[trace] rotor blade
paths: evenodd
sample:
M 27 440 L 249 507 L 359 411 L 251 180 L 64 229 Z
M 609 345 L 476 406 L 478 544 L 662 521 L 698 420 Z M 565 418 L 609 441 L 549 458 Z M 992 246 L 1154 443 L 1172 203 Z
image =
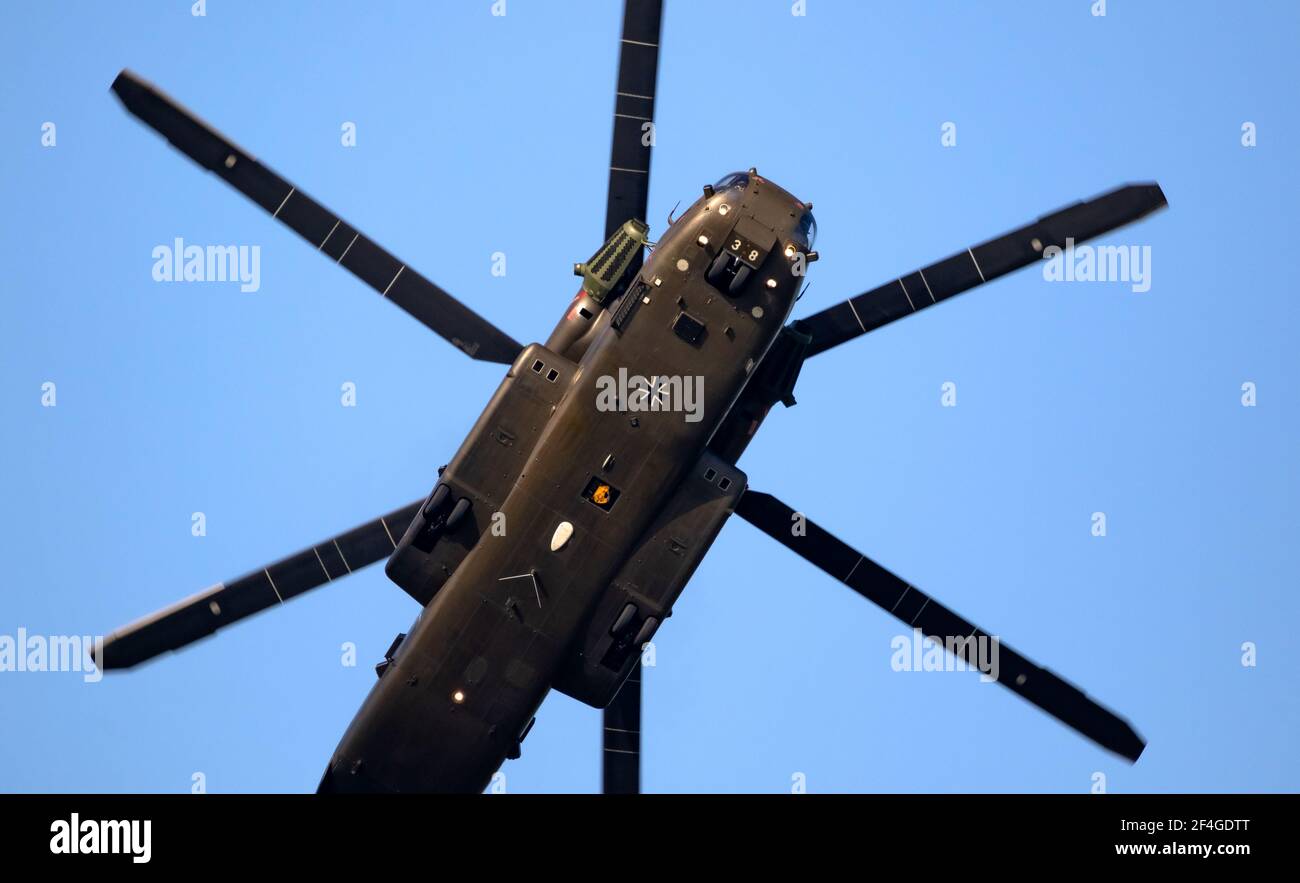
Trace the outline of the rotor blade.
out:
M 650 164 L 654 135 L 653 122 L 662 16 L 662 0 L 625 0 L 620 45 L 604 237 L 609 238 L 629 219 L 647 220 Z M 607 794 L 637 794 L 640 790 L 641 667 L 638 663 L 603 714 L 602 791 Z M 640 250 L 625 273 L 636 274 L 642 265 Z
M 240 148 L 147 81 L 124 69 L 111 86 L 128 111 L 167 138 L 170 143 L 204 168 L 216 174 L 350 272 L 474 359 L 511 364 L 521 348 L 516 341 L 396 258 Z
M 605 233 L 607 239 L 630 218 L 646 221 L 651 153 L 654 133 L 653 122 L 662 14 L 662 0 L 626 0 L 624 7 L 610 165 Z M 639 256 L 630 272 L 635 273 L 641 264 Z
M 986 671 L 1003 685 L 1103 747 L 1133 762 L 1137 760 L 1146 745 L 1131 725 L 1052 672 L 1031 661 L 864 556 L 771 495 L 747 489 L 735 512 L 783 545 L 914 628 L 947 647 L 967 664 L 978 664 L 976 649 L 981 639 L 997 641 L 998 652 L 996 670 Z M 799 536 L 793 529 L 797 522 L 807 529 Z
M 813 338 L 806 354 L 810 357 L 882 326 L 1039 260 L 1051 245 L 1064 250 L 1068 240 L 1079 243 L 1138 220 L 1168 204 L 1158 183 L 1129 184 L 1087 201 L 1076 203 L 1002 236 L 964 250 L 955 255 L 821 311 L 803 320 Z
M 638 661 L 610 704 L 603 711 L 603 744 L 602 791 L 606 794 L 636 794 L 640 792 L 640 747 L 642 675 L 641 665 Z
M 105 639 L 99 664 L 105 670 L 128 668 L 167 651 L 175 650 L 214 633 L 218 629 L 388 557 L 395 548 L 395 537 L 401 536 L 424 500 L 418 501 L 228 583 L 218 584 L 114 632 Z

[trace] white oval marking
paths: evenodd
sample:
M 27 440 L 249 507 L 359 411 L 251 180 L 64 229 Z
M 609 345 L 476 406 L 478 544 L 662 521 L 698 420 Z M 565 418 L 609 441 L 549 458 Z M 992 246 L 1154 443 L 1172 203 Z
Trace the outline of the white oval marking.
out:
M 574 528 L 570 522 L 564 521 L 559 524 L 555 530 L 551 540 L 550 547 L 552 552 L 558 552 L 568 543 L 572 536 Z

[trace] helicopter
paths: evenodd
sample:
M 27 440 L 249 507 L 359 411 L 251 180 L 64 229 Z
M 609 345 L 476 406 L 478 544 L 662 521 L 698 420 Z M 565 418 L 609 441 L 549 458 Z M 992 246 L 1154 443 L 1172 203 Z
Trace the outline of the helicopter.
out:
M 544 343 L 520 344 L 143 79 L 124 69 L 111 86 L 127 110 L 192 159 L 248 197 L 318 250 L 473 359 L 509 366 L 502 382 L 427 496 L 231 581 L 218 584 L 108 635 L 95 660 L 105 670 L 130 668 L 382 560 L 388 578 L 418 602 L 422 611 L 376 666 L 377 680 L 327 763 L 319 793 L 481 792 L 506 759 L 519 757 L 542 701 L 554 689 L 604 711 L 603 790 L 608 794 L 640 791 L 640 658 L 727 521 L 735 515 L 1103 748 L 1135 762 L 1146 744 L 1129 723 L 1056 674 L 1000 643 L 996 672 L 981 651 L 993 637 L 778 499 L 753 488 L 737 463 L 776 403 L 790 408 L 805 360 L 1162 208 L 1167 200 L 1157 183 L 1131 184 L 1052 213 L 801 319 L 790 320 L 810 266 L 818 260 L 814 207 L 750 167 L 712 183 L 652 242 L 646 218 L 662 13 L 662 0 L 626 0 L 622 20 L 603 246 L 573 269 L 581 285 Z

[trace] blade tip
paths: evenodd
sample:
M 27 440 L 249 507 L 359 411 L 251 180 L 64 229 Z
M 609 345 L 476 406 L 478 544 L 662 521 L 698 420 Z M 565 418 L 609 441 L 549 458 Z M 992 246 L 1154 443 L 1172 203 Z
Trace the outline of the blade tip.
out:
M 1147 214 L 1168 207 L 1168 199 L 1158 182 L 1152 181 L 1144 181 L 1127 185 L 1127 189 L 1137 192 L 1148 205 Z
M 131 102 L 150 92 L 157 92 L 156 87 L 129 68 L 123 68 L 119 72 L 110 86 L 110 91 L 114 93 L 123 104 L 129 106 Z
M 104 672 L 118 670 L 129 666 L 122 665 L 120 658 L 109 652 L 112 645 L 111 638 L 105 640 L 102 646 L 97 650 L 93 646 L 89 652 L 90 659 L 99 671 Z
M 1160 209 L 1168 206 L 1168 200 L 1161 186 L 1156 182 L 1152 181 L 1144 185 L 1151 191 L 1155 205 L 1155 209 Z
M 1146 742 L 1134 733 L 1133 737 L 1134 741 L 1127 751 L 1122 753 L 1130 763 L 1135 764 L 1141 757 L 1146 747 Z
M 144 82 L 129 69 L 123 68 L 117 75 L 110 86 L 110 90 L 124 106 L 129 107 L 132 98 L 144 89 Z

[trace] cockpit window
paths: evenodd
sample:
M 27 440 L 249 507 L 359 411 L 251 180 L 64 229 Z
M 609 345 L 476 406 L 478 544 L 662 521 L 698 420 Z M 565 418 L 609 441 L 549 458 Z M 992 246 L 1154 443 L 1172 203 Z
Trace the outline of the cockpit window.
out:
M 808 245 L 810 249 L 814 246 L 817 233 L 817 227 L 815 219 L 813 215 L 810 211 L 805 211 L 801 217 L 799 223 L 799 228 L 806 238 Z
M 721 179 L 715 186 L 715 190 L 723 190 L 733 188 L 743 189 L 749 185 L 749 174 L 742 172 L 736 172 L 728 175 Z

